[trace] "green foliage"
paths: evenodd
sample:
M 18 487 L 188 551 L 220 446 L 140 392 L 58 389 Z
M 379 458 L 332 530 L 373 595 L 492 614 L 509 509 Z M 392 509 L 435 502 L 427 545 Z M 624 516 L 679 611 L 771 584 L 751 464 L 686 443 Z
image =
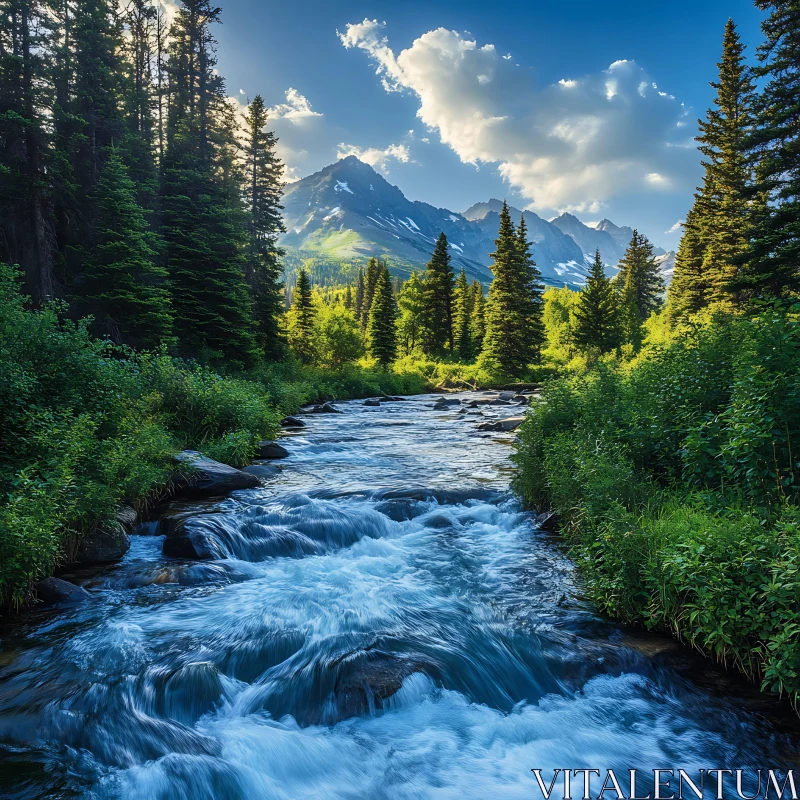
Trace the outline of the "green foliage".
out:
M 309 278 L 305 270 L 301 269 L 298 274 L 297 283 L 294 290 L 291 307 L 288 316 L 288 335 L 290 345 L 304 363 L 312 363 L 315 357 L 315 325 L 316 311 Z
M 597 250 L 594 263 L 585 287 L 581 292 L 575 311 L 574 341 L 578 347 L 604 354 L 616 348 L 620 343 L 620 335 L 618 313 L 618 297 L 610 280 L 606 277 L 599 250 Z
M 440 233 L 432 257 L 428 264 L 423 282 L 423 328 L 422 349 L 427 356 L 440 357 L 453 352 L 453 295 L 455 279 L 451 265 L 447 239 L 444 233 Z
M 722 662 L 739 669 L 768 688 L 800 698 L 797 670 L 800 642 L 796 608 L 797 563 L 800 534 L 798 503 L 800 424 L 800 310 L 775 307 L 750 320 L 719 314 L 697 322 L 659 345 L 646 345 L 641 355 L 627 366 L 605 358 L 590 371 L 549 382 L 520 430 L 515 458 L 519 470 L 514 487 L 532 505 L 557 511 L 586 578 L 589 593 L 603 609 L 625 621 L 670 630 Z
M 391 279 L 388 268 L 384 266 L 377 280 L 370 312 L 368 328 L 368 344 L 370 354 L 384 370 L 397 358 L 397 322 L 398 310 L 393 291 Z
M 424 305 L 423 284 L 417 272 L 412 272 L 410 278 L 403 284 L 398 299 L 400 314 L 398 322 L 398 332 L 399 348 L 406 357 L 411 355 L 421 348 L 424 319 Z
M 257 327 L 257 336 L 260 347 L 265 356 L 273 360 L 283 355 L 285 347 L 279 324 L 284 308 L 283 287 L 281 279 L 282 269 L 279 260 L 285 253 L 277 244 L 278 235 L 286 231 L 281 214 L 280 200 L 283 166 L 275 153 L 277 140 L 273 133 L 266 130 L 267 112 L 262 96 L 258 95 L 248 105 L 245 121 L 245 158 L 243 167 L 246 188 L 245 201 L 248 219 L 245 272 L 253 297 L 253 314 Z
M 784 0 L 756 0 L 756 7 L 770 13 L 761 26 L 766 40 L 758 48 L 759 65 L 755 74 L 764 81 L 763 90 L 757 101 L 756 129 L 752 138 L 757 179 L 753 191 L 757 198 L 753 230 L 749 248 L 742 259 L 745 263 L 738 285 L 749 298 L 793 296 L 800 288 L 800 43 L 797 32 L 800 27 L 800 8 L 796 2 Z
M 314 323 L 315 353 L 316 364 L 340 370 L 345 364 L 356 362 L 364 353 L 364 341 L 360 326 L 353 312 L 343 305 L 333 305 L 319 304 Z
M 495 251 L 492 255 L 494 278 L 489 291 L 485 313 L 485 330 L 481 360 L 487 370 L 510 379 L 521 377 L 532 363 L 538 362 L 544 340 L 542 287 L 539 279 L 540 275 L 530 255 L 530 244 L 527 240 L 524 216 L 515 232 L 507 206 L 504 202 L 500 215 L 500 227 Z
M 95 318 L 100 330 L 116 340 L 145 347 L 153 347 L 169 338 L 172 330 L 172 312 L 168 288 L 166 284 L 167 271 L 156 263 L 156 238 L 150 231 L 143 212 L 136 202 L 136 188 L 117 150 L 111 150 L 97 184 L 93 199 L 95 214 L 95 244 L 87 258 L 86 271 L 87 281 L 82 293 L 95 311 Z
M 473 351 L 470 327 L 472 305 L 474 300 L 471 289 L 467 281 L 465 270 L 463 266 L 455 283 L 454 296 L 454 342 L 455 352 L 460 360 L 465 361 L 470 360 Z

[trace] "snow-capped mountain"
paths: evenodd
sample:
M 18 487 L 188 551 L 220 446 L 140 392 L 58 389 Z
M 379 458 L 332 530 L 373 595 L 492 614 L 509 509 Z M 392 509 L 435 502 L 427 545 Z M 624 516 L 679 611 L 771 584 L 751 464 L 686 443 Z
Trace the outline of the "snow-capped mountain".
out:
M 442 230 L 447 236 L 455 269 L 465 268 L 470 278 L 487 284 L 493 279 L 489 267 L 497 233 L 502 202 L 496 199 L 474 205 L 463 213 L 438 208 L 423 202 L 409 200 L 370 166 L 351 155 L 287 187 L 283 201 L 287 232 L 281 238 L 282 247 L 302 253 L 338 261 L 360 260 L 373 256 L 385 258 L 394 273 L 405 276 L 413 269 L 423 269 L 430 258 L 436 240 Z M 620 228 L 605 220 L 603 229 L 589 227 L 572 215 L 564 214 L 550 222 L 529 211 L 524 214 L 533 248 L 533 255 L 545 283 L 556 286 L 568 285 L 575 288 L 583 284 L 598 247 L 611 275 L 617 270 L 611 269 L 625 250 L 624 232 L 631 229 Z M 511 208 L 512 217 L 518 220 L 521 211 Z

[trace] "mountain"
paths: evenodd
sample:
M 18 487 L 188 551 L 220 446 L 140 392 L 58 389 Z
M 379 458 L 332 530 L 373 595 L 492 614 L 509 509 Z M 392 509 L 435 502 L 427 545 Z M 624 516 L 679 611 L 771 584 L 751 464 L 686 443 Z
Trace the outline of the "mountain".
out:
M 474 205 L 461 214 L 422 202 L 408 200 L 399 188 L 392 185 L 371 167 L 352 155 L 286 187 L 283 200 L 286 231 L 279 242 L 287 251 L 287 272 L 311 258 L 317 279 L 322 272 L 351 280 L 353 266 L 372 256 L 386 259 L 393 273 L 405 277 L 414 269 L 423 270 L 430 258 L 436 239 L 442 231 L 447 236 L 455 269 L 465 268 L 469 278 L 488 284 L 492 279 L 490 254 L 494 249 L 502 201 L 495 199 Z M 597 229 L 587 226 L 571 214 L 563 214 L 551 223 L 528 210 L 524 213 L 534 258 L 546 284 L 576 288 L 584 284 L 596 247 L 600 248 L 605 264 L 614 265 L 627 245 L 624 233 L 631 228 L 621 228 L 606 220 Z M 516 221 L 522 212 L 512 208 L 511 212 Z
M 627 241 L 621 246 L 616 238 L 611 236 L 608 231 L 587 226 L 576 217 L 568 213 L 564 213 L 551 221 L 551 224 L 573 239 L 580 248 L 584 255 L 594 258 L 595 251 L 599 250 L 603 263 L 610 267 L 616 265 L 622 257 L 627 246 Z
M 620 227 L 616 225 L 608 219 L 604 219 L 594 227 L 596 230 L 608 233 L 617 245 L 620 251 L 620 258 L 622 257 L 632 237 L 633 229 L 627 226 Z M 654 246 L 654 255 L 658 257 L 669 254 L 662 248 Z
M 413 268 L 422 269 L 430 258 L 437 236 L 444 231 L 450 243 L 454 267 L 458 270 L 463 265 L 471 278 L 487 283 L 491 281 L 487 243 L 482 231 L 459 214 L 421 202 L 410 202 L 397 187 L 390 184 L 371 167 L 353 156 L 349 156 L 287 187 L 283 199 L 284 215 L 287 231 L 281 238 L 281 245 L 312 255 L 344 260 L 363 259 L 372 256 L 386 258 L 395 273 L 408 274 Z

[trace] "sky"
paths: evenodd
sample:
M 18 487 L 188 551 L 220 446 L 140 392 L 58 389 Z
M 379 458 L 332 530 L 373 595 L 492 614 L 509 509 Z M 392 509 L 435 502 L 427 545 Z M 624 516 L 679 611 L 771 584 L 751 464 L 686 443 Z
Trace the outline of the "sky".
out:
M 606 217 L 619 225 L 638 227 L 657 245 L 674 249 L 702 171 L 694 141 L 698 119 L 711 104 L 724 24 L 733 17 L 752 62 L 760 39 L 761 13 L 745 0 L 692 0 L 599 2 L 584 0 L 513 0 L 502 3 L 443 0 L 266 2 L 257 0 L 227 0 L 217 31 L 219 70 L 226 79 L 228 93 L 242 103 L 260 93 L 271 110 L 270 118 L 290 180 L 306 176 L 348 154 L 369 162 L 408 197 L 458 212 L 494 196 L 549 219 L 566 210 L 589 224 Z

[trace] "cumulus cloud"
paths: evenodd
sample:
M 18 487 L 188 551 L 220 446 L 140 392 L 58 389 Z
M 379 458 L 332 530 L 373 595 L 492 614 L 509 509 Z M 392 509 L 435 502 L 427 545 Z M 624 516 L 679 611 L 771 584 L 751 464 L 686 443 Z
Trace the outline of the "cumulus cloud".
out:
M 394 160 L 403 163 L 407 163 L 411 160 L 409 148 L 406 144 L 391 144 L 384 149 L 374 148 L 361 148 L 355 145 L 340 143 L 337 150 L 337 158 L 341 159 L 349 156 L 353 156 L 386 174 L 389 172 L 389 161 Z M 413 134 L 413 130 L 408 133 Z
M 389 46 L 385 23 L 367 19 L 338 34 L 344 47 L 366 51 L 386 92 L 408 92 L 418 99 L 417 117 L 467 164 L 495 163 L 501 175 L 539 210 L 599 211 L 610 198 L 631 191 L 684 191 L 692 186 L 697 153 L 686 145 L 688 110 L 672 96 L 661 90 L 634 61 L 618 60 L 597 74 L 564 78 L 552 85 L 537 86 L 530 72 L 499 54 L 493 44 L 482 45 L 460 33 L 442 28 L 426 32 L 398 54 Z
M 685 220 L 677 220 L 664 234 L 670 234 L 682 231 L 682 227 L 685 223 Z
M 311 104 L 306 97 L 293 88 L 289 88 L 285 93 L 286 103 L 278 104 L 268 109 L 269 116 L 274 120 L 283 119 L 287 120 L 295 125 L 303 125 L 312 119 L 322 117 L 322 113 L 312 110 Z

